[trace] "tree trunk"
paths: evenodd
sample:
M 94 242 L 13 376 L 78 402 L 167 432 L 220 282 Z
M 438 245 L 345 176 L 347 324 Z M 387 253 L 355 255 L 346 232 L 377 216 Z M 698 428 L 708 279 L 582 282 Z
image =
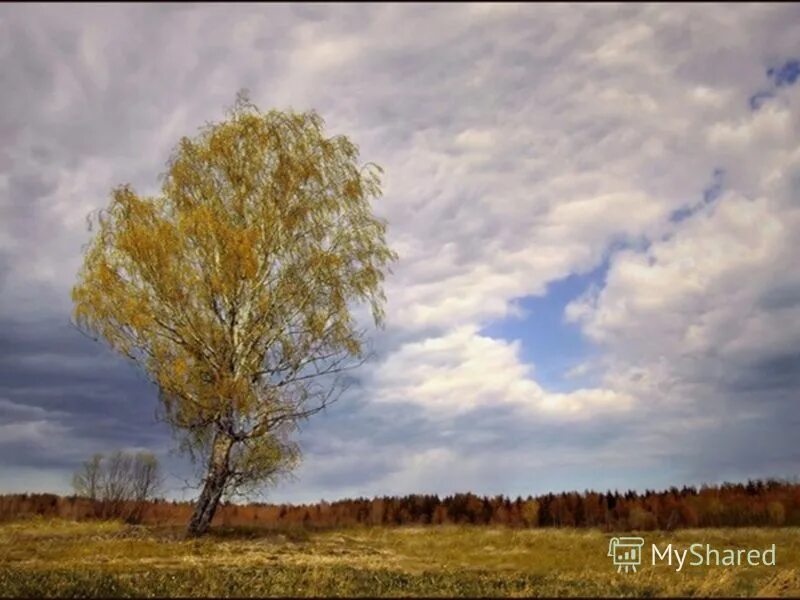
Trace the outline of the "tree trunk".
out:
M 225 434 L 217 433 L 212 447 L 212 451 L 202 492 L 196 503 L 193 515 L 189 523 L 187 531 L 190 536 L 200 536 L 207 532 L 217 508 L 230 474 L 228 461 L 231 448 L 233 444 L 233 440 Z

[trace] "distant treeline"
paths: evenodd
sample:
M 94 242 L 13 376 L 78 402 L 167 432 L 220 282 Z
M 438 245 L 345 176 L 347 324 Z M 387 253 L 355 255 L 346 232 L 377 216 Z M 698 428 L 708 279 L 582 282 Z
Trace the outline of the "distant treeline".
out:
M 573 492 L 514 499 L 502 496 L 484 497 L 469 493 L 440 497 L 436 495 L 412 495 L 400 497 L 361 498 L 301 505 L 255 503 L 244 505 L 229 503 L 223 505 L 215 516 L 214 525 L 229 526 L 268 526 L 293 524 L 314 527 L 336 527 L 358 525 L 412 525 L 447 524 L 500 525 L 514 527 L 596 527 L 608 530 L 627 530 L 673 529 L 687 527 L 800 526 L 800 483 L 777 480 L 758 480 L 740 484 L 675 488 L 658 492 Z M 0 495 L 0 521 L 35 515 L 83 520 L 108 516 L 108 509 L 103 502 L 75 496 L 65 497 L 49 494 Z M 158 500 L 136 505 L 136 521 L 150 524 L 185 525 L 192 511 L 192 503 Z M 120 515 L 134 512 L 122 506 Z

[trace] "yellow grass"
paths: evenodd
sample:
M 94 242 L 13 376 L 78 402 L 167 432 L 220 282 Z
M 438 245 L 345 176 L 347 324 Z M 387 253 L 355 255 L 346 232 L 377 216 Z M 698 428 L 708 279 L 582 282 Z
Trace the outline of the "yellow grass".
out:
M 694 542 L 707 543 L 719 548 L 763 548 L 777 544 L 777 566 L 685 568 L 680 573 L 665 565 L 649 565 L 649 551 L 638 573 L 616 573 L 606 553 L 610 535 L 596 530 L 515 529 L 453 526 L 384 528 L 355 528 L 321 531 L 299 529 L 269 530 L 219 530 L 200 540 L 186 540 L 179 529 L 129 526 L 114 522 L 80 522 L 36 519 L 0 524 L 0 596 L 207 596 L 335 596 L 340 595 L 423 596 L 581 596 L 594 595 L 617 596 L 800 596 L 800 531 L 796 528 L 768 529 L 715 529 L 641 533 L 648 542 L 684 547 Z

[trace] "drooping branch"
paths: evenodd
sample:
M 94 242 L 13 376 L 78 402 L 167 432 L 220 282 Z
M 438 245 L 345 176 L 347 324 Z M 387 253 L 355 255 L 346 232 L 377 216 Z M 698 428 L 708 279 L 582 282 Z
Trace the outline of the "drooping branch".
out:
M 298 454 L 289 437 L 299 421 L 315 414 L 342 396 L 345 373 L 363 363 L 365 332 L 358 329 L 351 310 L 358 304 L 369 304 L 376 326 L 383 322 L 383 273 L 397 256 L 386 246 L 385 223 L 372 215 L 370 201 L 380 195 L 379 169 L 358 165 L 358 148 L 344 136 L 325 137 L 322 119 L 315 113 L 261 112 L 241 97 L 225 122 L 208 124 L 195 138 L 182 138 L 171 158 L 160 196 L 140 197 L 128 185 L 114 189 L 109 208 L 96 215 L 97 232 L 88 249 L 74 294 L 76 324 L 140 365 L 159 391 L 164 420 L 170 424 L 194 457 L 205 457 L 207 470 L 192 529 L 196 534 L 205 528 L 225 487 L 237 488 L 249 481 L 268 480 L 289 469 Z

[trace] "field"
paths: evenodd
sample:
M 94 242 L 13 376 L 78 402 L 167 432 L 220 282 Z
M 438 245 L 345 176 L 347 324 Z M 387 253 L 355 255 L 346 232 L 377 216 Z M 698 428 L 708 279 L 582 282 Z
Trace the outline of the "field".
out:
M 186 540 L 177 528 L 126 525 L 118 522 L 80 522 L 35 518 L 0 524 L 0 596 L 357 596 L 361 595 L 396 596 L 694 596 L 800 596 L 800 528 L 703 529 L 641 534 L 647 541 L 686 547 L 696 541 L 722 548 L 763 548 L 777 544 L 776 566 L 695 567 L 676 572 L 673 566 L 649 564 L 649 551 L 637 573 L 617 573 L 606 555 L 610 535 L 596 530 L 566 529 L 518 529 L 473 526 L 365 527 L 314 531 L 301 528 L 261 529 L 220 529 L 200 540 Z

